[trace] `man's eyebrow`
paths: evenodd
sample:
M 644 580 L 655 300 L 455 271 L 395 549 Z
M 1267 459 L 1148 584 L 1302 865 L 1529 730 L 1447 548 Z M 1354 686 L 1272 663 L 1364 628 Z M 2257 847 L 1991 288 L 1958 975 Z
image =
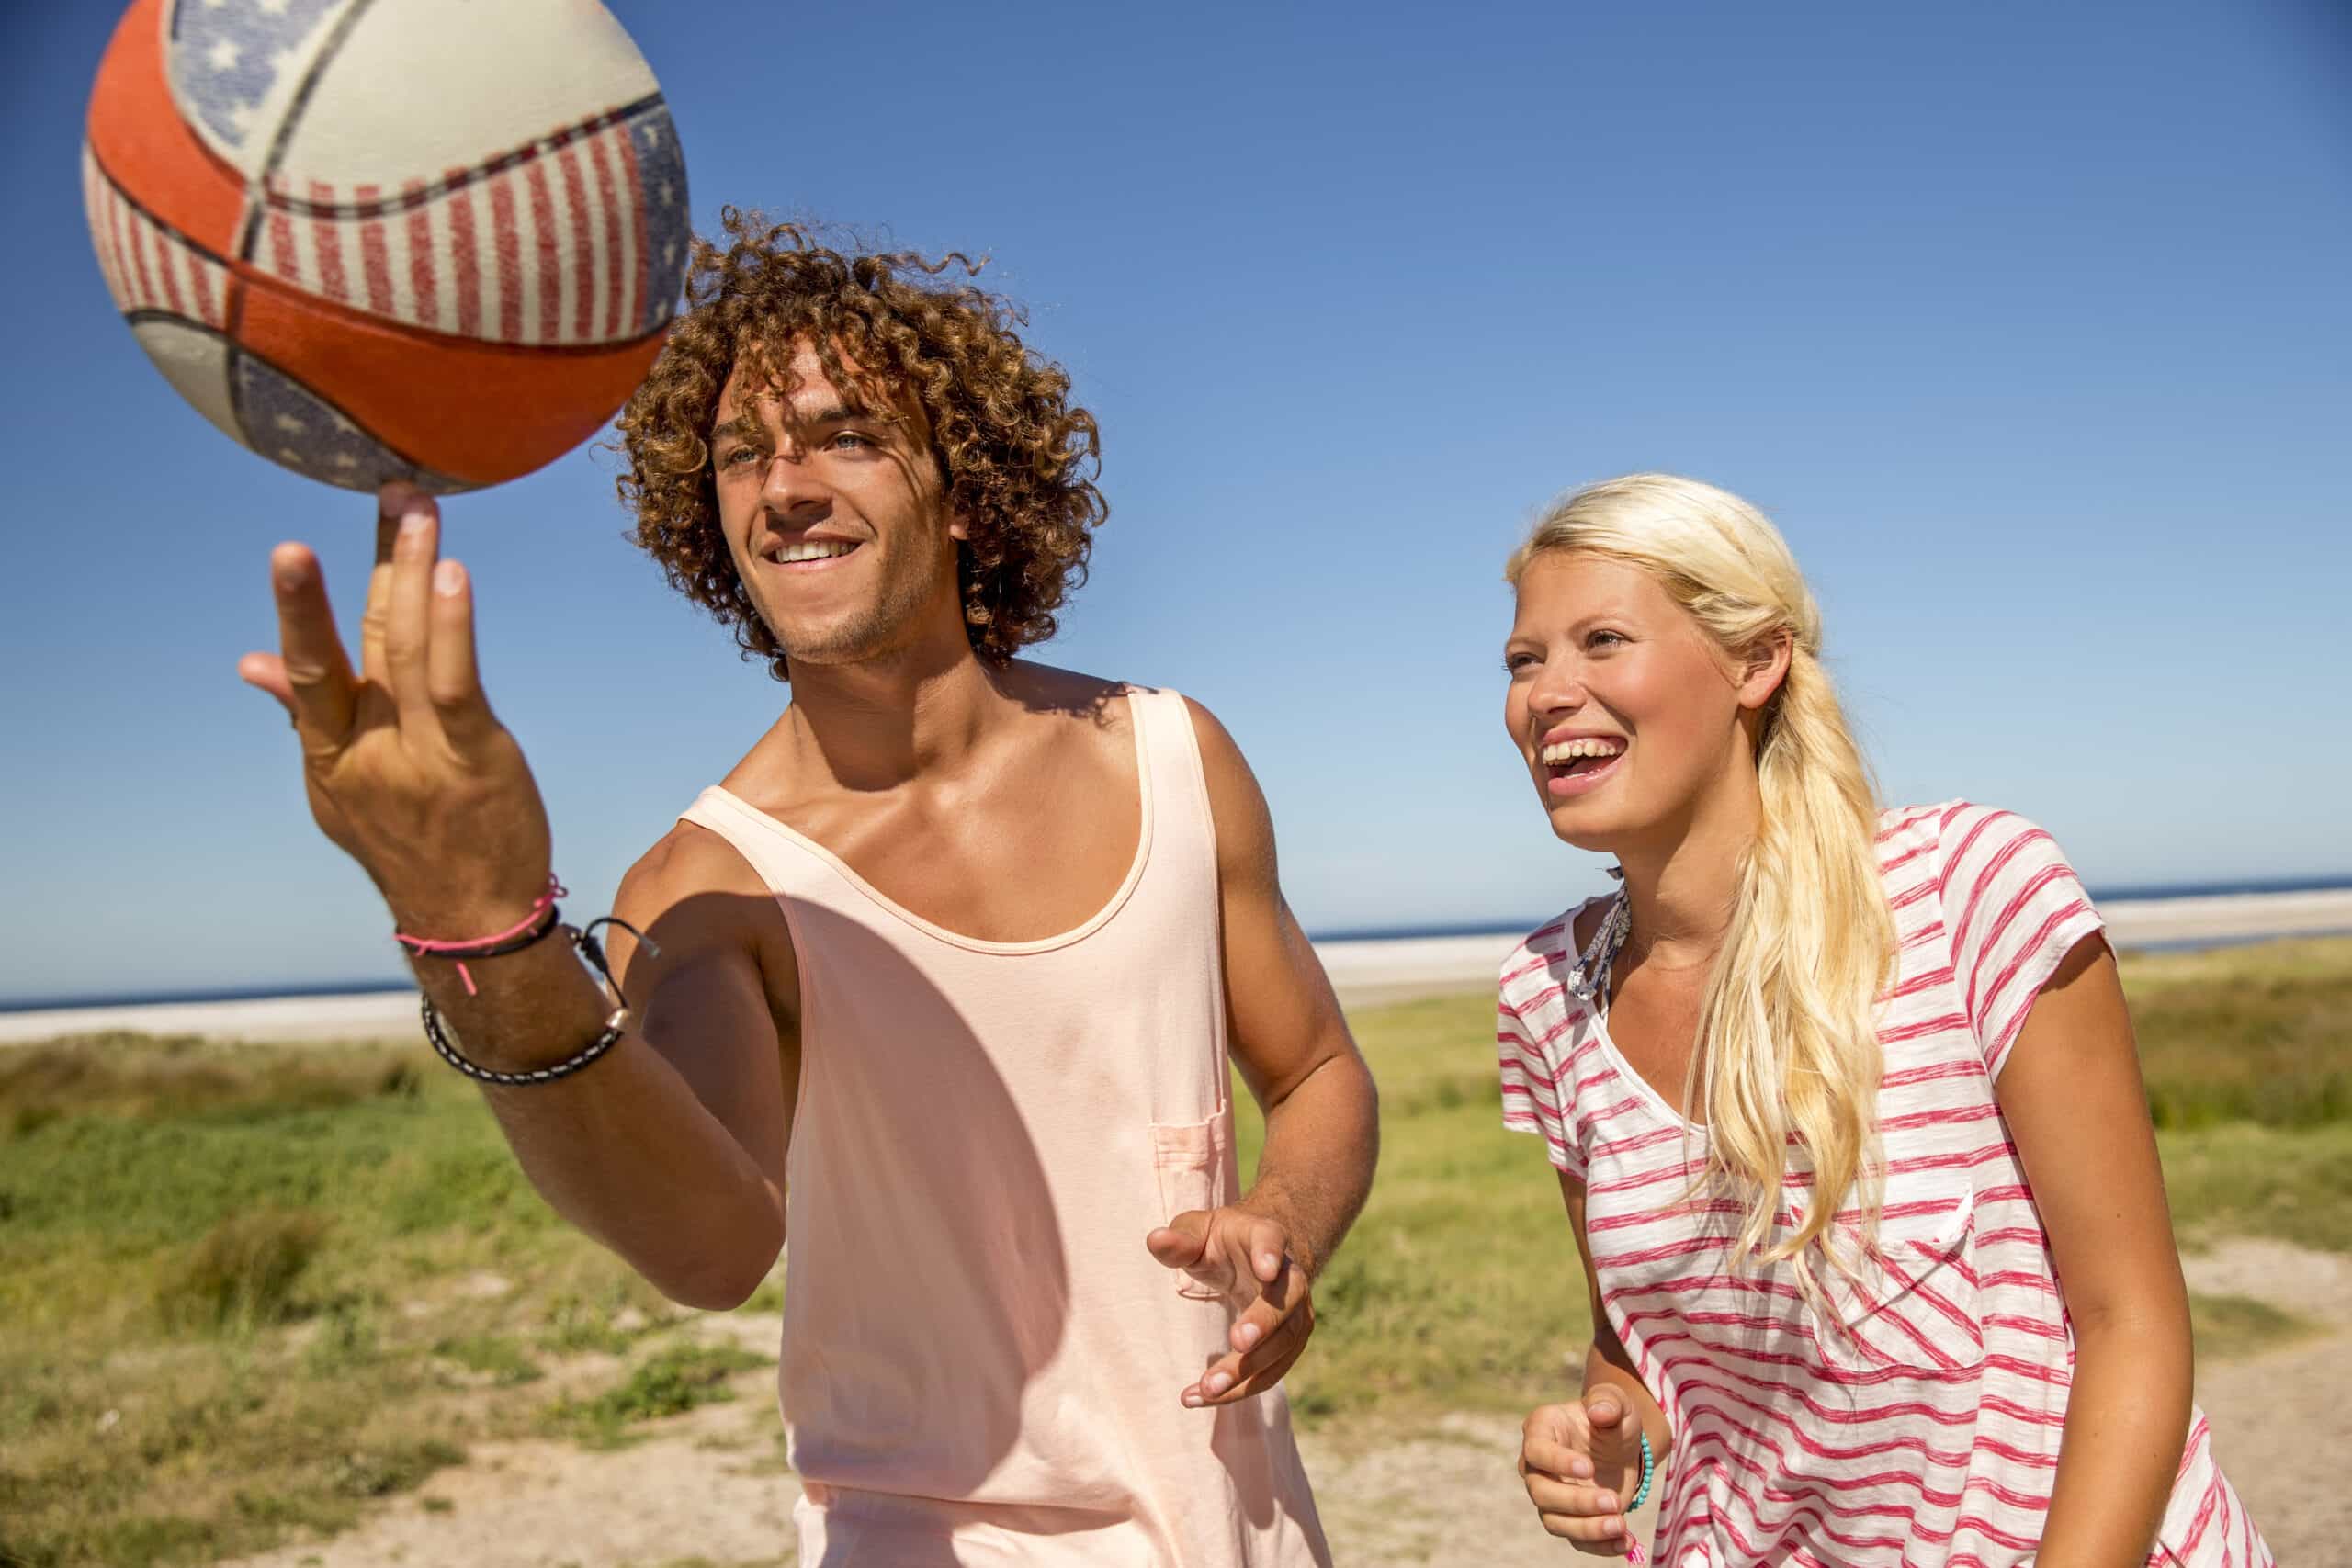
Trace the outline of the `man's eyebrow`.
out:
M 904 414 L 860 403 L 836 401 L 807 408 L 786 406 L 783 423 L 787 430 L 812 430 L 850 423 L 898 425 L 906 423 Z M 755 446 L 769 439 L 763 423 L 751 409 L 744 409 L 733 418 L 714 425 L 711 440 L 714 448 L 730 438 Z
M 808 408 L 787 408 L 784 423 L 795 426 L 816 426 L 857 422 L 883 423 L 902 423 L 902 416 L 895 412 L 861 403 L 834 402 Z
M 756 419 L 747 410 L 732 419 L 718 423 L 712 431 L 712 444 L 716 446 L 729 439 L 754 445 L 764 438 L 764 432 Z

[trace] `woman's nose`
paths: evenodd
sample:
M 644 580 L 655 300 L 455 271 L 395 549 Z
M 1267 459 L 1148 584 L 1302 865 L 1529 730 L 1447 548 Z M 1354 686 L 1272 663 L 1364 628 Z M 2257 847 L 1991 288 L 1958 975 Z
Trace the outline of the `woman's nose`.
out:
M 1539 715 L 1570 713 L 1585 705 L 1588 696 L 1577 661 L 1571 660 L 1547 660 L 1540 669 L 1529 692 L 1530 711 Z

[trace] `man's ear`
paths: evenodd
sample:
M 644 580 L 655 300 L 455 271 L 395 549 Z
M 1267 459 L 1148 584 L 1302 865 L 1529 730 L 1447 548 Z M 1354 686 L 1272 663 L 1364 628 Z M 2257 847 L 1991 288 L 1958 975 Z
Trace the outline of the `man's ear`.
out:
M 1788 627 L 1777 627 L 1750 646 L 1740 663 L 1737 699 L 1742 707 L 1752 711 L 1764 709 L 1785 682 L 1793 651 L 1793 638 Z
M 968 542 L 970 536 L 970 529 L 967 520 L 960 511 L 951 513 L 947 530 L 949 536 L 960 542 Z

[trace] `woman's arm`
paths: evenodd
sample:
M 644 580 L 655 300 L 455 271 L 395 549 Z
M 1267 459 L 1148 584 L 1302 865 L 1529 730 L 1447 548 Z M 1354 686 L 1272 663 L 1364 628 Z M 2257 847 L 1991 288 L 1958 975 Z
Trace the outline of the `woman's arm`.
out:
M 1540 1406 L 1523 1422 L 1519 1473 L 1545 1530 L 1591 1555 L 1623 1556 L 1632 1540 L 1625 1510 L 1640 1483 L 1639 1440 L 1648 1436 L 1657 1476 L 1664 1475 L 1669 1435 L 1666 1419 L 1605 1316 L 1586 1235 L 1584 1183 L 1563 1170 L 1558 1179 L 1587 1276 L 1594 1328 L 1581 1397 L 1574 1403 Z
M 1559 1180 L 1588 1285 L 1593 1337 L 1585 1359 L 1585 1387 L 1588 1393 L 1601 1387 L 1615 1388 L 1623 1397 L 1626 1408 L 1638 1417 L 1640 1431 L 1649 1438 L 1657 1476 L 1664 1477 L 1672 1436 L 1665 1413 L 1646 1386 L 1606 1314 L 1586 1231 L 1586 1190 L 1583 1183 L 1562 1172 Z M 1637 1468 L 1623 1487 L 1628 1496 L 1639 1479 Z M 1600 1483 L 1613 1486 L 1617 1483 L 1604 1479 Z
M 2190 1422 L 2192 1349 L 2188 1305 L 2132 1030 L 2114 961 L 2103 940 L 2093 935 L 2073 948 L 2038 996 L 1994 1086 L 2046 1232 L 2075 1337 L 2075 1365 L 2051 1506 L 2037 1562 L 2041 1568 L 2137 1568 L 2146 1558 L 2170 1495 Z

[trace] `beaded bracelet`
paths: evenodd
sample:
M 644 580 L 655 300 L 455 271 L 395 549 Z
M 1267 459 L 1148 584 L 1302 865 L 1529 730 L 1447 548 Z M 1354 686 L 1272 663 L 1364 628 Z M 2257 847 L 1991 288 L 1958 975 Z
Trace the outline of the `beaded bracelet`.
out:
M 1629 1513 L 1641 1507 L 1651 1491 L 1655 1472 L 1655 1460 L 1650 1442 L 1645 1430 L 1640 1436 L 1641 1478 L 1636 1491 L 1623 1510 Z
M 1621 1512 L 1622 1516 L 1627 1516 L 1641 1507 L 1650 1493 L 1655 1474 L 1655 1457 L 1645 1431 L 1640 1435 L 1641 1478 L 1635 1492 Z M 1646 1562 L 1645 1554 L 1639 1542 L 1630 1538 L 1630 1519 L 1626 1527 L 1629 1532 L 1626 1557 L 1629 1563 L 1638 1565 Z

